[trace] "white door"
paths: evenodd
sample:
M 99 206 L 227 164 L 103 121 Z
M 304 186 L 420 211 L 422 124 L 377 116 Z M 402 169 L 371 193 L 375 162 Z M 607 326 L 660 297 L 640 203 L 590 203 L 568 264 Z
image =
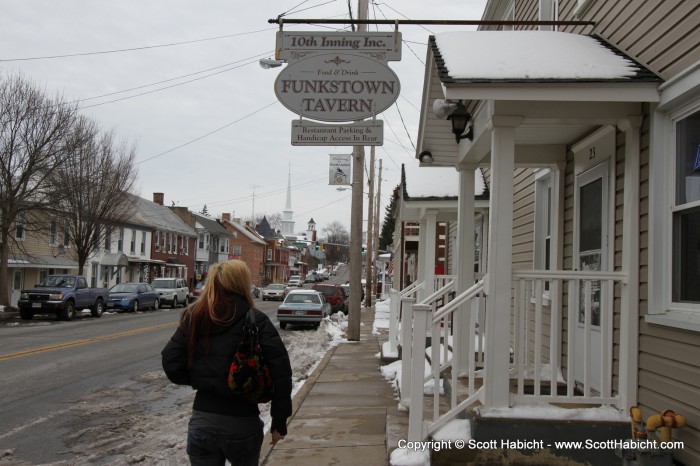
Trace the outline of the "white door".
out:
M 17 269 L 13 271 L 13 284 L 10 302 L 11 306 L 17 306 L 17 303 L 20 297 L 23 281 L 23 269 Z
M 608 271 L 609 217 L 609 166 L 607 161 L 576 176 L 575 211 L 575 268 L 581 271 Z M 601 359 L 602 355 L 601 322 L 601 304 L 607 302 L 603 295 L 600 281 L 579 281 L 576 315 L 575 348 L 575 380 L 581 384 L 585 382 L 586 368 L 588 364 L 588 386 L 599 393 L 601 385 Z M 586 332 L 588 319 L 590 331 Z

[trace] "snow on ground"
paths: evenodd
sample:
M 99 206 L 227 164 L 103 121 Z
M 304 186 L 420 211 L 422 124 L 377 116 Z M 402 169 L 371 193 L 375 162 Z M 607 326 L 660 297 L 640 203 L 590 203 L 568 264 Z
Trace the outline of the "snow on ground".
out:
M 168 381 L 161 369 L 144 374 L 134 376 L 129 384 L 88 394 L 76 394 L 76 402 L 71 406 L 70 421 L 56 427 L 59 432 L 68 432 L 62 438 L 66 448 L 65 454 L 70 460 L 51 463 L 50 466 L 87 465 L 98 464 L 111 466 L 124 465 L 141 465 L 145 466 L 189 464 L 186 452 L 186 433 L 195 392 L 189 387 L 176 386 Z M 346 339 L 347 319 L 343 313 L 337 313 L 324 320 L 318 330 L 301 328 L 280 333 L 290 355 L 293 370 L 294 394 L 298 392 L 328 350 Z M 0 466 L 26 466 L 30 463 L 14 459 L 12 450 L 0 451 Z M 269 404 L 260 406 L 266 433 L 270 426 Z

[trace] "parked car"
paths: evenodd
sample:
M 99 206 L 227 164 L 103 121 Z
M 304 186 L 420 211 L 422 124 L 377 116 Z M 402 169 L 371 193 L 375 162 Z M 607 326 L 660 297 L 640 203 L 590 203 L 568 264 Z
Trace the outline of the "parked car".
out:
M 316 284 L 311 287 L 314 290 L 322 293 L 331 306 L 331 312 L 342 312 L 347 314 L 348 310 L 345 294 L 339 285 L 327 284 Z
M 316 277 L 314 274 L 310 274 L 306 276 L 304 280 L 304 283 L 316 283 Z
M 350 287 L 349 283 L 345 283 L 345 284 L 340 285 L 341 287 L 344 291 L 346 295 L 346 299 L 349 299 L 350 293 Z M 364 302 L 365 296 L 365 288 L 363 283 L 362 288 L 362 293 L 361 300 L 363 300 Z
M 275 284 L 273 283 L 262 289 L 261 295 L 263 301 L 268 300 L 278 300 L 283 301 L 288 292 L 288 288 L 283 284 Z
M 25 320 L 31 320 L 35 314 L 55 313 L 60 320 L 70 320 L 76 315 L 76 309 L 90 308 L 92 317 L 100 317 L 104 309 L 104 304 L 108 299 L 109 291 L 105 288 L 90 288 L 85 277 L 78 275 L 49 275 L 31 289 L 22 290 L 18 302 L 20 317 Z
M 288 287 L 302 287 L 303 283 L 300 276 L 298 275 L 291 275 L 287 284 Z
M 156 310 L 160 307 L 160 294 L 150 284 L 133 282 L 118 284 L 110 288 L 109 293 L 109 298 L 107 304 L 107 308 L 119 311 L 135 312 L 140 310 L 150 308 Z
M 152 286 L 159 292 L 161 304 L 169 305 L 174 308 L 181 304 L 185 306 L 189 305 L 190 296 L 189 289 L 184 278 L 157 278 L 152 281 Z
M 195 300 L 199 298 L 199 297 L 204 291 L 205 286 L 205 282 L 204 281 L 200 281 L 194 288 L 191 293 L 191 300 Z
M 277 318 L 281 329 L 285 329 L 288 324 L 298 324 L 311 325 L 318 329 L 322 320 L 331 313 L 330 305 L 325 299 L 322 293 L 314 290 L 303 289 L 305 290 L 293 290 L 288 293 L 284 301 L 279 307 L 277 313 Z

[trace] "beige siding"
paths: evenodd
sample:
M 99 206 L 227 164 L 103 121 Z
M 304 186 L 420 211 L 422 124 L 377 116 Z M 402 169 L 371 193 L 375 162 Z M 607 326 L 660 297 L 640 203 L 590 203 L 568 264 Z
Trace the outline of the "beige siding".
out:
M 616 1 L 598 0 L 579 18 L 574 16 L 576 0 L 560 0 L 560 19 L 565 20 L 581 19 L 595 21 L 595 27 L 567 27 L 560 30 L 571 32 L 586 33 L 595 32 L 665 78 L 667 80 L 700 60 L 700 2 L 692 0 L 622 0 Z

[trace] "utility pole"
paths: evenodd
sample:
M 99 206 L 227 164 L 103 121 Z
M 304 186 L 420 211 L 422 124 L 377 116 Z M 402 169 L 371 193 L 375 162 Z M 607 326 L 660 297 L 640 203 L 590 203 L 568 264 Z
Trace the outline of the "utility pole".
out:
M 252 184 L 249 186 L 253 189 L 252 198 L 252 225 L 254 229 L 255 227 L 256 222 L 255 215 L 255 188 L 260 186 Z
M 379 252 L 379 241 L 380 229 L 381 217 L 380 213 L 381 199 L 382 169 L 382 159 L 379 159 L 379 163 L 377 183 L 376 208 L 375 219 L 374 236 L 373 245 L 373 249 L 376 253 L 376 257 L 378 260 Z M 382 283 L 384 284 L 386 280 L 386 273 L 382 278 Z
M 371 151 L 369 169 L 369 184 L 368 207 L 368 223 L 367 238 L 366 261 L 365 307 L 370 307 L 372 300 L 373 281 L 374 255 L 374 249 L 373 245 L 374 235 L 374 178 L 375 152 L 375 146 L 371 146 Z
M 353 151 L 352 174 L 351 223 L 351 236 L 349 269 L 350 295 L 348 315 L 347 340 L 352 341 L 360 341 L 361 309 L 361 254 L 362 232 L 363 200 L 364 146 L 354 146 Z M 358 18 L 366 20 L 368 11 L 368 0 L 358 0 Z M 366 24 L 360 24 L 357 28 L 361 31 L 366 31 Z

